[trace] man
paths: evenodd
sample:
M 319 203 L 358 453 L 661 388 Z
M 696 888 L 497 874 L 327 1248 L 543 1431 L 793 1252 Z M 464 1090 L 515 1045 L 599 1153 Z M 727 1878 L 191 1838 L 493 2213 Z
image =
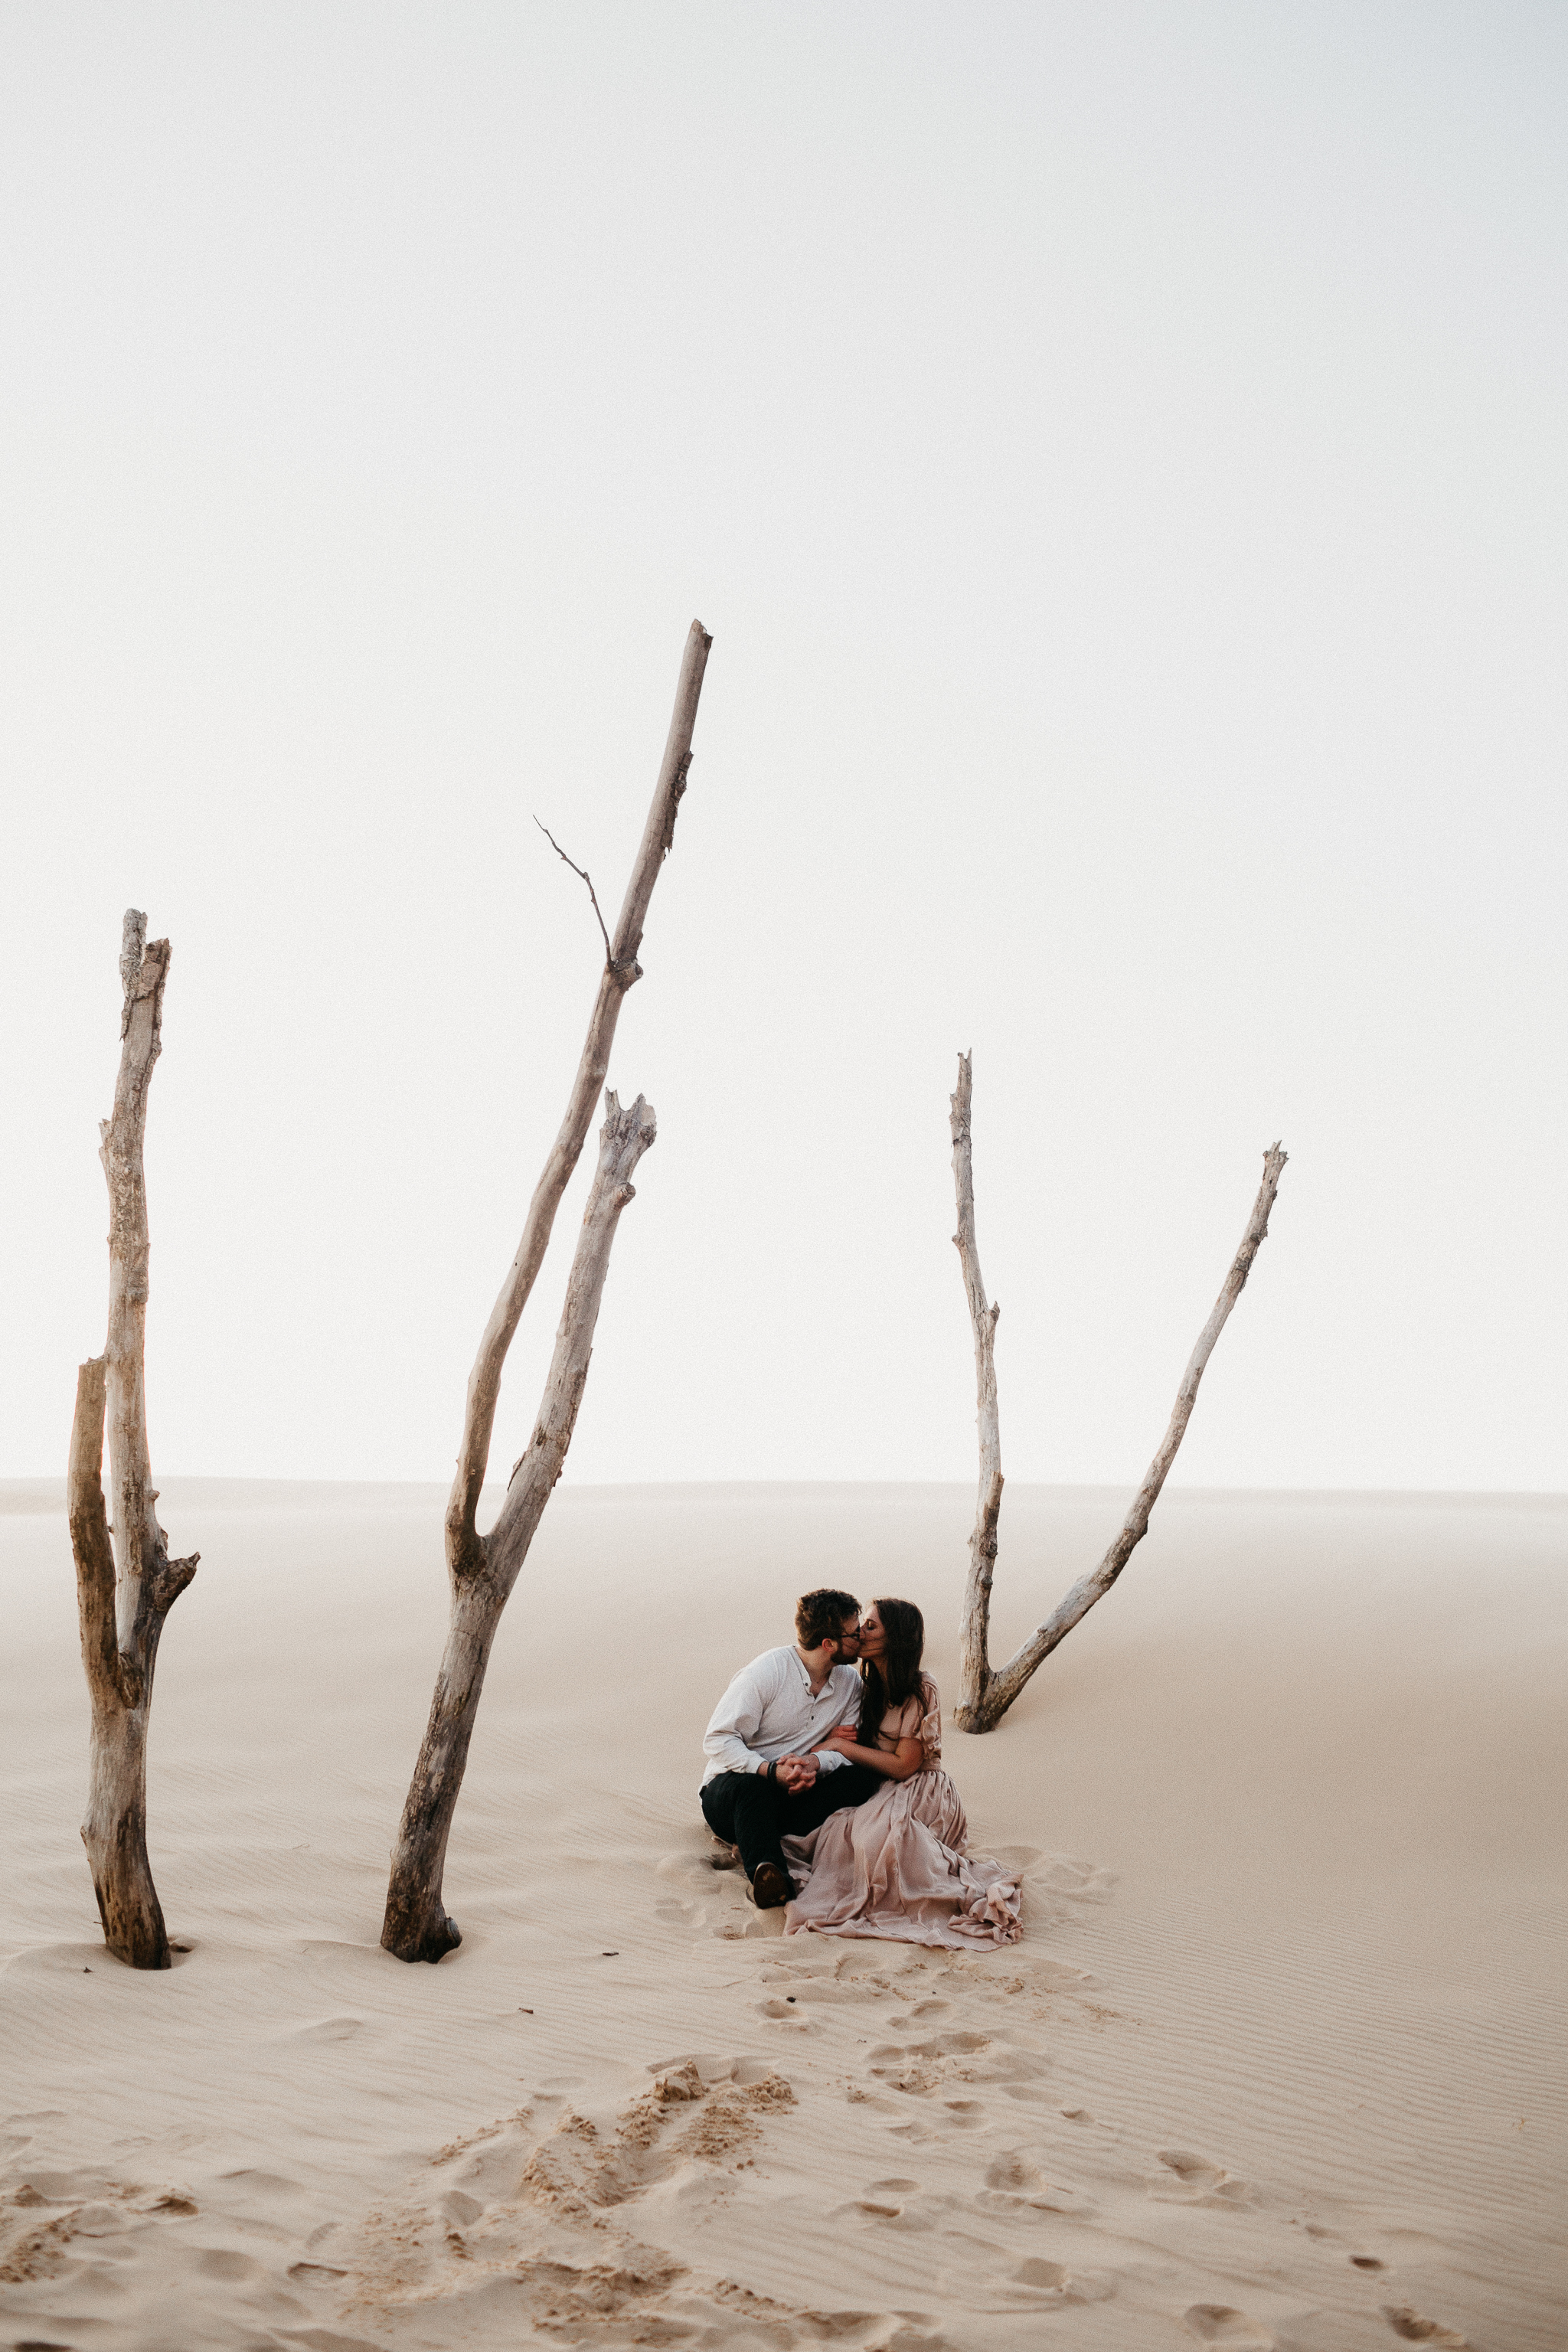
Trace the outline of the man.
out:
M 795 1611 L 796 1643 L 765 1652 L 737 1674 L 710 1720 L 703 1744 L 708 1762 L 700 1794 L 704 1817 L 716 1836 L 737 1846 L 758 1908 L 777 1908 L 790 1900 L 794 1891 L 781 1846 L 785 1834 L 805 1835 L 841 1807 L 862 1803 L 881 1786 L 879 1775 L 817 1745 L 837 1727 L 858 1719 L 861 1685 L 853 1663 L 858 1653 L 859 1605 L 848 1593 L 825 1588 L 801 1597 Z

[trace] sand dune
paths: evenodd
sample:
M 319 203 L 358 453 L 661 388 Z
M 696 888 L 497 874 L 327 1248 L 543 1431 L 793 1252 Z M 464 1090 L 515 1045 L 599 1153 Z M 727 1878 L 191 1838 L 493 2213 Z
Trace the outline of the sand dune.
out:
M 977 1843 L 1026 1869 L 1026 1939 L 991 1955 L 781 1938 L 711 1856 L 695 1804 L 700 1726 L 731 1664 L 783 1634 L 795 1591 L 823 1580 L 917 1598 L 933 1625 L 932 1667 L 948 1692 L 968 1499 L 952 1488 L 563 1489 L 499 1641 L 447 1876 L 465 1947 L 437 1969 L 403 1968 L 376 1949 L 386 1852 L 420 1730 L 444 1618 L 437 1491 L 167 1481 L 162 1510 L 179 1546 L 205 1555 L 162 1651 L 152 1765 L 152 1853 L 179 1961 L 164 1977 L 134 1976 L 103 1955 L 79 1839 L 87 1712 L 59 1487 L 0 1488 L 5 1803 L 0 1947 L 0 2343 L 145 2352 L 220 2347 L 689 2344 L 764 2347 L 1274 2347 L 1280 2352 L 1389 2352 L 1400 2343 L 1556 2352 L 1568 2338 L 1564 2242 L 1563 1702 L 1568 1673 L 1568 1503 L 1173 1495 L 1121 1587 L 1051 1661 L 998 1734 L 948 1743 Z M 999 1634 L 1013 1639 L 1102 1546 L 1119 1507 L 1110 1494 L 1008 1490 Z

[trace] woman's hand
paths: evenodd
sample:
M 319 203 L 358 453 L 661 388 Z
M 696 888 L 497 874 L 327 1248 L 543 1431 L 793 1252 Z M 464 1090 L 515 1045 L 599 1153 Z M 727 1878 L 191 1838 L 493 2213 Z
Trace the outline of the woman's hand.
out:
M 832 1746 L 841 1748 L 852 1748 L 858 1743 L 856 1727 L 841 1725 L 826 1736 L 819 1746 Z

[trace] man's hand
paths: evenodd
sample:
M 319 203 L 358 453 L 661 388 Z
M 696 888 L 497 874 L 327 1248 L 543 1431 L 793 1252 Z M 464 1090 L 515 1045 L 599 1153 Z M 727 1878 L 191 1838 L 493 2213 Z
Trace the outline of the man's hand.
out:
M 775 1768 L 775 1779 L 789 1792 L 797 1792 L 812 1786 L 817 1778 L 818 1765 L 815 1756 L 801 1757 L 788 1756 L 778 1759 Z

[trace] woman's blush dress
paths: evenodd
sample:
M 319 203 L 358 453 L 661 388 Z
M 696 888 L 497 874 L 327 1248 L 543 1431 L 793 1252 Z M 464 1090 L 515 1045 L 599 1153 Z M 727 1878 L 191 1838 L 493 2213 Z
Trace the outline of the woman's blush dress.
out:
M 807 1836 L 784 1838 L 784 1850 L 797 1890 L 785 1913 L 785 1931 L 900 1940 L 930 1946 L 965 1948 L 1012 1942 L 1021 1936 L 1021 1887 L 1018 1876 L 995 1861 L 968 1854 L 966 1813 L 953 1782 L 940 1767 L 942 1734 L 940 1696 L 930 1677 L 922 1677 L 921 1694 L 885 1715 L 877 1744 L 890 1755 L 902 1738 L 921 1738 L 924 1757 L 922 1769 L 903 1781 L 889 1780 L 863 1805 L 840 1809 Z

